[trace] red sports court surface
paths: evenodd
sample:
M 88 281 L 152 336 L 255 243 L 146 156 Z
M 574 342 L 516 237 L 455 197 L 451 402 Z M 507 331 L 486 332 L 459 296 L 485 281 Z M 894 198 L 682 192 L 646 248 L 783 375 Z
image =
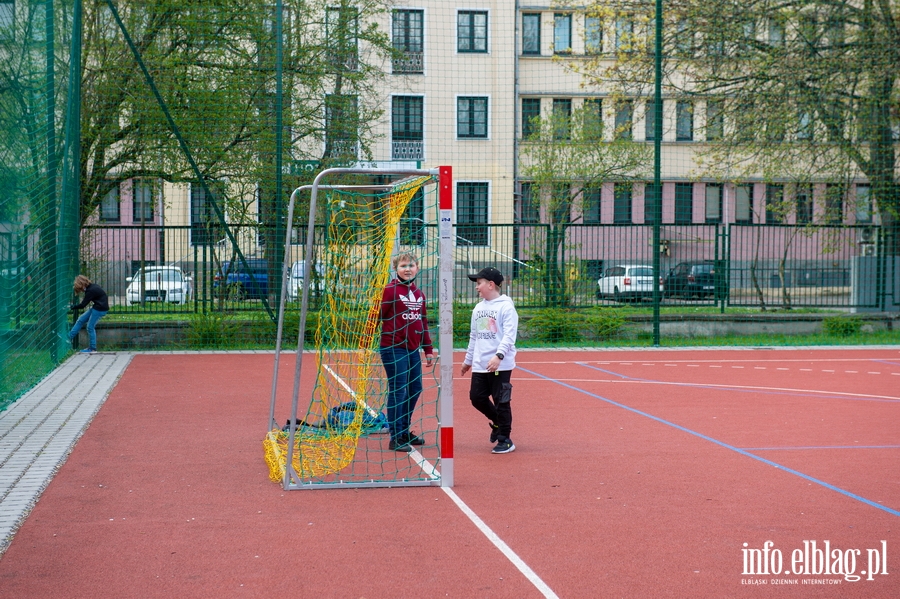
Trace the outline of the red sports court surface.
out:
M 287 492 L 269 480 L 261 445 L 267 424 L 273 355 L 138 355 L 0 560 L 0 597 L 251 597 L 420 598 L 775 597 L 896 598 L 900 589 L 900 349 L 823 350 L 557 351 L 519 353 L 513 394 L 515 454 L 491 455 L 488 426 L 468 403 L 468 378 L 455 379 L 455 486 L 449 494 L 440 488 L 356 489 Z M 291 356 L 281 388 L 288 392 Z

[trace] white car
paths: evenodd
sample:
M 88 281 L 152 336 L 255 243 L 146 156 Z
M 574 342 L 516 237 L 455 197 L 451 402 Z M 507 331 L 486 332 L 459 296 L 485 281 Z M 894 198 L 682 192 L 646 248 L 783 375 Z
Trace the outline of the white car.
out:
M 598 281 L 598 289 L 597 296 L 601 299 L 611 298 L 621 302 L 632 300 L 652 299 L 654 288 L 653 267 L 649 265 L 637 264 L 626 264 L 608 267 Z
M 302 288 L 304 281 L 305 260 L 302 260 L 293 262 L 289 275 L 287 285 L 287 296 L 289 301 L 299 301 L 302 297 Z M 324 275 L 324 267 L 320 264 L 316 264 L 316 272 L 317 276 L 313 277 L 313 283 L 319 285 L 310 289 L 314 292 L 317 289 L 321 290 L 322 279 Z
M 148 266 L 143 269 L 139 269 L 135 275 L 126 279 L 128 286 L 126 290 L 126 305 L 130 306 L 142 303 L 141 293 L 143 280 L 143 303 L 161 303 L 184 304 L 190 301 L 192 293 L 192 278 L 184 273 L 180 267 L 174 266 Z

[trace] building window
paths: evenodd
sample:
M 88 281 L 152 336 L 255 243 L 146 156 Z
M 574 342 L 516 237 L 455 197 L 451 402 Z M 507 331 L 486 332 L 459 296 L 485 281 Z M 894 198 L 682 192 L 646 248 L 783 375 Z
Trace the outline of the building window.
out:
M 752 222 L 752 185 L 738 185 L 735 189 L 735 222 L 739 224 L 748 224 Z
M 457 100 L 457 136 L 460 138 L 474 138 L 483 139 L 488 137 L 488 98 L 484 97 L 459 97 Z
M 584 224 L 601 224 L 601 187 L 592 187 L 584 190 L 582 200 L 583 204 L 582 211 Z
M 457 186 L 457 234 L 459 242 L 466 245 L 483 246 L 488 245 L 488 182 L 459 182 Z
M 518 199 L 518 208 L 515 213 L 517 221 L 516 222 L 520 224 L 535 224 L 540 223 L 540 196 L 538 186 L 530 182 L 523 182 L 521 185 L 521 193 Z
M 676 104 L 676 141 L 692 141 L 694 137 L 693 128 L 693 114 L 694 112 L 693 103 L 685 101 L 678 101 Z
M 770 45 L 777 46 L 783 45 L 785 32 L 784 23 L 777 19 L 769 19 L 768 24 L 768 41 Z
M 338 72 L 354 71 L 358 70 L 358 12 L 356 8 L 348 7 L 329 7 L 326 12 L 326 42 L 332 67 Z
M 722 223 L 722 203 L 723 189 L 721 184 L 707 184 L 705 190 L 705 222 L 709 224 L 718 223 Z
M 24 37 L 34 42 L 42 43 L 46 41 L 46 10 L 44 5 L 34 1 L 28 8 L 28 27 L 30 31 L 27 31 Z
M 633 121 L 633 100 L 622 100 L 617 103 L 615 114 L 615 128 L 614 137 L 618 140 L 631 140 L 633 137 L 632 129 Z
M 582 137 L 586 140 L 598 141 L 603 139 L 602 103 L 602 99 L 596 98 L 593 98 L 584 100 L 583 111 Z
M 224 186 L 219 182 L 207 182 L 208 187 L 215 197 L 209 197 L 201 183 L 192 183 L 190 187 L 190 221 L 191 229 L 190 242 L 192 246 L 202 246 L 213 245 L 222 240 L 225 236 L 214 206 L 214 202 L 218 202 L 220 207 L 224 205 Z
M 539 124 L 537 120 L 540 116 L 541 106 L 541 100 L 538 98 L 522 98 L 522 138 L 526 139 L 539 132 Z
M 457 46 L 458 52 L 473 53 L 487 53 L 488 49 L 488 13 L 484 11 L 459 11 L 457 18 Z
M 856 186 L 856 201 L 855 205 L 856 211 L 856 223 L 873 223 L 873 206 L 871 192 L 871 186 L 860 184 Z
M 423 110 L 424 98 L 420 96 L 394 96 L 392 100 L 392 160 L 423 160 Z
M 553 110 L 554 140 L 566 140 L 570 139 L 571 133 L 571 125 L 572 103 L 572 99 L 553 99 Z
M 426 232 L 424 193 L 422 189 L 418 189 L 410 200 L 404 213 L 401 218 L 399 227 L 400 241 L 401 245 L 413 245 L 420 246 L 425 244 Z
M 708 100 L 706 104 L 706 139 L 709 141 L 717 141 L 723 139 L 724 133 L 724 121 L 723 102 L 720 100 Z
M 101 200 L 99 218 L 100 222 L 120 222 L 120 201 L 119 186 L 116 185 L 106 193 Z
M 692 224 L 693 220 L 693 183 L 675 183 L 675 205 L 674 224 Z
M 800 112 L 798 119 L 798 124 L 796 136 L 797 140 L 812 141 L 814 132 L 812 115 L 808 112 Z
M 782 215 L 783 193 L 783 185 L 778 185 L 766 184 L 766 224 L 781 224 L 783 221 Z
M 811 186 L 807 184 L 802 184 L 797 186 L 796 191 L 796 224 L 807 224 L 812 222 L 813 218 L 813 194 Z
M 153 189 L 150 182 L 135 180 L 133 190 L 133 221 L 137 223 L 153 221 L 154 215 Z
M 523 23 L 523 55 L 541 55 L 541 13 L 526 13 L 522 15 Z
M 757 24 L 755 19 L 752 17 L 746 17 L 741 20 L 741 29 L 743 36 L 743 44 L 744 49 L 751 48 L 758 39 L 757 32 Z
M 326 96 L 325 109 L 325 126 L 326 130 L 325 139 L 326 144 L 325 156 L 332 158 L 356 158 L 358 152 L 357 148 L 358 134 L 358 97 L 354 95 L 331 94 Z
M 648 100 L 645 104 L 645 139 L 648 141 L 655 141 L 656 120 L 655 100 Z
M 730 120 L 733 125 L 734 131 L 734 140 L 744 142 L 751 142 L 756 139 L 759 126 L 759 122 L 754 116 L 755 102 L 750 98 L 741 98 L 729 103 L 729 108 Z
M 616 38 L 615 41 L 615 48 L 616 52 L 629 52 L 633 51 L 633 40 L 634 21 L 630 15 L 623 15 L 616 18 L 615 25 Z
M 652 224 L 656 222 L 657 207 L 661 205 L 661 187 L 653 183 L 646 183 L 644 191 L 644 223 L 648 224 Z
M 571 13 L 558 13 L 554 15 L 554 54 L 569 54 L 572 50 L 572 17 Z
M 632 183 L 614 183 L 614 223 L 619 224 L 628 224 L 632 223 Z
M 13 26 L 15 22 L 15 4 L 14 0 L 2 0 L 0 3 L 0 39 L 9 40 L 15 39 Z
M 683 57 L 692 56 L 694 49 L 694 45 L 693 32 L 690 27 L 689 22 L 685 19 L 679 19 L 676 24 L 675 49 L 676 54 Z
M 392 62 L 393 72 L 399 74 L 420 74 L 424 72 L 424 35 L 423 31 L 424 11 L 420 10 L 394 10 L 392 16 L 392 26 L 393 48 L 401 55 L 393 57 Z
M 603 41 L 602 22 L 600 18 L 587 16 L 585 19 L 585 53 L 589 55 L 596 55 L 602 53 Z
M 843 209 L 844 189 L 843 185 L 833 184 L 826 185 L 825 204 L 825 224 L 838 225 L 843 222 Z

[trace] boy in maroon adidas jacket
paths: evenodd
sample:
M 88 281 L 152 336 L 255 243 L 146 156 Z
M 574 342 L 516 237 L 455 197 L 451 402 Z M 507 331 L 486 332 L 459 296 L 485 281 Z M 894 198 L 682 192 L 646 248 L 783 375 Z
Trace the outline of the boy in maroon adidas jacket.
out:
M 409 431 L 411 417 L 422 390 L 422 374 L 420 348 L 424 350 L 427 364 L 432 364 L 433 350 L 428 328 L 425 297 L 423 292 L 416 287 L 414 280 L 419 270 L 417 257 L 410 253 L 402 253 L 392 258 L 392 266 L 398 275 L 384 289 L 381 306 L 382 333 L 380 343 L 380 353 L 388 378 L 387 416 L 390 430 L 390 450 L 410 452 L 412 445 L 424 445 L 424 440 Z

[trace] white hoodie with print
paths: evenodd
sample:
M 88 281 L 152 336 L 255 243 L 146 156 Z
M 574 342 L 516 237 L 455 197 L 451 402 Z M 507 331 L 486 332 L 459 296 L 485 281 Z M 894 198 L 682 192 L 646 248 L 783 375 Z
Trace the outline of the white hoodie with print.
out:
M 475 306 L 471 319 L 470 339 L 464 362 L 472 366 L 473 372 L 486 373 L 489 360 L 497 353 L 502 353 L 504 357 L 497 370 L 505 371 L 515 369 L 516 343 L 518 323 L 518 315 L 513 302 L 507 295 L 501 295 L 492 300 L 483 300 Z

